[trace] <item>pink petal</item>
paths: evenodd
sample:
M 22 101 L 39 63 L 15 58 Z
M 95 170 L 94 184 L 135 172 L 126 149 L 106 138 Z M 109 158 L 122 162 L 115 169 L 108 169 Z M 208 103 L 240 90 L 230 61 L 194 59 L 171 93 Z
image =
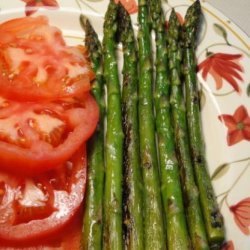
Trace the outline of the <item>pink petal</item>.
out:
M 239 73 L 238 73 L 236 69 L 233 68 L 228 66 L 228 65 L 223 62 L 218 62 L 217 60 L 215 67 L 218 66 L 224 69 L 224 71 L 225 71 L 229 74 L 235 78 L 236 78 L 241 81 L 243 81 L 243 79 Z
M 59 7 L 59 5 L 56 0 L 44 0 L 42 1 L 44 6 L 57 7 Z
M 250 197 L 248 197 L 240 201 L 237 205 L 240 206 L 238 205 L 242 206 L 242 205 L 246 206 L 250 206 Z
M 25 12 L 26 16 L 29 16 L 36 12 L 38 10 L 37 3 L 35 1 L 31 1 L 27 3 L 25 7 Z
M 222 78 L 214 69 L 213 67 L 210 72 L 210 73 L 214 79 L 216 85 L 216 89 L 218 90 L 222 88 L 223 81 L 222 83 Z
M 246 209 L 241 207 L 236 209 L 237 214 L 239 214 L 247 220 L 249 220 L 250 222 L 250 214 L 249 209 Z
M 220 63 L 226 67 L 232 68 L 238 71 L 242 72 L 244 71 L 243 68 L 239 63 L 240 62 L 227 61 L 217 58 L 216 62 L 217 61 L 219 63 Z
M 243 122 L 245 118 L 246 119 L 248 116 L 248 114 L 246 108 L 242 105 L 238 107 L 235 112 L 233 116 L 236 123 Z
M 222 59 L 227 61 L 229 60 L 233 60 L 238 59 L 242 57 L 242 54 L 231 54 L 221 53 L 217 53 L 215 54 L 216 58 Z
M 245 213 L 246 212 L 237 211 L 236 216 L 240 219 L 241 223 L 248 227 L 250 227 L 250 218 L 247 217 Z
M 130 14 L 136 13 L 138 11 L 138 7 L 136 1 L 134 0 L 118 0 L 117 3 L 120 2 L 128 12 Z
M 235 215 L 234 214 L 234 218 L 235 222 L 239 228 L 242 232 L 243 233 L 246 235 L 249 235 L 250 234 L 250 230 L 249 230 L 248 226 L 244 225 L 239 218 Z
M 246 117 L 243 121 L 244 125 L 249 126 L 250 126 L 250 116 Z
M 232 242 L 231 240 L 223 244 L 222 248 L 220 249 L 223 250 L 234 250 L 234 246 L 233 241 Z
M 244 139 L 244 136 L 242 131 L 240 130 L 236 130 L 234 131 L 230 132 L 232 133 L 228 133 L 227 138 L 227 140 L 228 146 L 231 146 L 237 143 L 238 143 Z
M 20 0 L 26 3 L 33 2 L 36 0 Z
M 208 72 L 209 72 L 211 67 L 213 63 L 212 57 L 213 56 L 209 57 L 202 62 L 198 65 L 198 71 L 203 71 L 202 74 L 203 79 L 206 80 L 207 78 Z
M 217 73 L 218 74 L 224 79 L 233 87 L 236 92 L 240 92 L 240 90 L 238 84 L 232 75 L 224 68 L 219 65 L 216 65 L 214 68 Z
M 242 130 L 244 138 L 245 139 L 250 141 L 250 126 L 245 126 L 243 130 Z
M 250 198 L 248 197 L 247 197 L 229 208 L 230 210 L 234 215 L 235 222 L 237 223 L 237 224 L 245 234 L 246 234 L 250 233 L 249 231 L 250 223 Z
M 234 117 L 230 115 L 224 114 L 225 115 L 221 115 L 218 117 L 220 121 L 222 121 L 225 125 L 226 127 L 227 125 L 228 131 L 230 133 L 236 130 L 237 130 L 237 124 L 234 119 Z

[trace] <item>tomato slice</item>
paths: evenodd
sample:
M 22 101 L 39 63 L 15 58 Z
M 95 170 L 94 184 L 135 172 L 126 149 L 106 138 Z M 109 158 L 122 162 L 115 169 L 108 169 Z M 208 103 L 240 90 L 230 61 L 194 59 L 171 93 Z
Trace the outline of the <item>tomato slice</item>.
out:
M 81 249 L 82 222 L 81 217 L 82 219 L 82 214 L 80 210 L 74 216 L 71 221 L 60 230 L 46 238 L 42 239 L 36 239 L 31 241 L 23 242 L 0 242 L 0 250 L 69 250 L 69 249 L 73 250 L 77 250 Z
M 98 107 L 94 99 L 90 94 L 86 94 L 83 100 L 70 98 L 62 99 L 56 101 L 35 103 L 31 102 L 16 102 L 0 98 L 0 169 L 2 169 L 23 175 L 37 175 L 37 174 L 59 166 L 71 157 L 83 143 L 89 138 L 96 128 L 99 116 Z
M 91 69 L 90 64 L 87 58 L 85 47 L 81 46 L 73 47 L 66 45 L 63 39 L 61 31 L 57 28 L 49 25 L 47 17 L 43 16 L 36 17 L 26 17 L 14 19 L 0 24 L 0 83 L 1 95 L 9 99 L 25 101 L 32 101 L 54 99 L 65 97 L 79 96 L 90 90 L 90 81 L 94 79 L 94 74 Z
M 84 145 L 77 151 L 71 159 L 63 164 L 60 169 L 50 171 L 36 178 L 25 178 L 15 177 L 7 173 L 1 172 L 0 177 L 0 192 L 1 196 L 0 209 L 0 242 L 10 243 L 21 242 L 26 242 L 34 240 L 37 242 L 41 239 L 53 237 L 56 232 L 58 232 L 72 220 L 77 213 L 82 202 L 83 201 L 86 181 L 86 149 Z M 58 174 L 61 178 L 57 178 Z

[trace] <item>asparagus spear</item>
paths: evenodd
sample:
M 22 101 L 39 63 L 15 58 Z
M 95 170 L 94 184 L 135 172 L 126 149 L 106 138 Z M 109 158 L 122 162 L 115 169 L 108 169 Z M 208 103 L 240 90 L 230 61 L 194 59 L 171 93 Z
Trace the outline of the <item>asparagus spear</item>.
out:
M 207 171 L 207 166 L 205 157 L 203 137 L 201 127 L 200 117 L 199 96 L 197 87 L 196 76 L 195 44 L 196 34 L 198 28 L 201 9 L 199 1 L 196 1 L 188 10 L 186 14 L 183 38 L 184 50 L 184 72 L 186 95 L 186 101 L 188 125 L 191 150 L 193 159 L 197 185 L 200 193 L 200 200 L 207 233 L 208 240 L 211 246 L 219 248 L 224 239 L 224 231 L 222 215 L 219 210 L 209 175 Z
M 99 124 L 98 125 L 95 133 L 88 143 L 88 175 L 86 199 L 83 220 L 82 243 L 82 249 L 101 249 L 102 243 L 102 203 L 103 191 L 104 169 L 104 130 L 103 122 L 104 116 L 104 101 L 103 97 L 104 93 L 103 84 L 102 59 L 102 50 L 100 42 L 96 33 L 87 18 L 81 15 L 80 20 L 82 26 L 85 31 L 85 44 L 89 52 L 92 67 L 96 75 L 95 81 L 92 84 L 92 92 L 99 106 L 100 114 Z
M 125 137 L 124 146 L 123 166 L 124 166 L 123 175 L 123 234 L 125 245 L 125 249 L 143 250 L 144 248 L 143 228 L 142 205 L 142 179 L 140 165 L 139 138 L 138 123 L 138 113 L 137 109 L 138 97 L 137 91 L 138 86 L 137 55 L 134 33 L 129 14 L 122 5 L 119 5 L 118 14 L 118 28 L 119 40 L 122 42 L 124 63 L 123 64 L 123 78 L 122 101 L 123 129 Z
M 138 39 L 139 47 L 139 103 L 138 107 L 139 113 L 139 124 L 140 146 L 140 151 L 142 170 L 144 185 L 144 221 L 145 243 L 145 249 L 166 249 L 166 242 L 164 228 L 162 205 L 160 187 L 155 139 L 155 132 L 153 108 L 152 85 L 153 81 L 152 66 L 150 35 L 149 23 L 148 22 L 149 17 L 148 12 L 148 6 L 146 0 L 139 0 L 139 11 L 138 15 L 139 27 Z
M 166 33 L 164 15 L 162 11 L 161 2 L 160 0 L 150 0 L 150 11 L 153 29 L 155 30 L 156 52 L 156 69 L 155 92 L 156 127 L 157 129 L 159 154 L 161 177 L 161 192 L 165 211 L 167 230 L 167 234 L 168 250 L 183 250 L 192 248 L 188 233 L 183 204 L 182 193 L 179 174 L 179 168 L 175 153 L 175 142 L 170 114 L 170 79 L 168 67 L 168 60 L 166 44 Z
M 123 147 L 123 139 L 121 105 L 120 86 L 118 75 L 118 72 L 116 56 L 116 46 L 115 39 L 117 28 L 117 12 L 118 6 L 111 0 L 105 15 L 103 45 L 104 67 L 104 75 L 107 88 L 107 121 L 106 144 L 105 156 L 106 162 L 106 174 L 104 196 L 104 208 L 103 249 L 110 249 L 119 250 L 123 248 L 122 239 L 122 179 Z
M 180 40 L 181 28 L 174 10 L 173 10 L 170 17 L 169 24 L 168 40 L 169 48 L 169 63 L 171 79 L 171 94 L 170 101 L 173 119 L 176 142 L 176 147 L 177 155 L 180 166 L 180 172 L 183 189 L 184 201 L 188 225 L 192 244 L 194 249 L 209 249 L 199 201 L 199 194 L 195 183 L 192 163 L 190 155 L 188 133 L 186 121 L 186 116 L 185 105 L 182 91 L 181 66 L 181 56 Z

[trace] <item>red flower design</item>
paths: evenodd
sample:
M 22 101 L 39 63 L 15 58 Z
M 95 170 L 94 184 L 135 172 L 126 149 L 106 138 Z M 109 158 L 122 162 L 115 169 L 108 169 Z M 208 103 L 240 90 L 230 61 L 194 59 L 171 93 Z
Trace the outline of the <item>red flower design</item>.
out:
M 220 121 L 223 121 L 227 127 L 228 128 L 227 141 L 228 146 L 231 146 L 245 139 L 246 140 L 250 141 L 250 117 L 247 112 L 246 108 L 242 105 L 241 106 L 237 108 L 233 115 L 224 114 L 219 116 Z
M 116 5 L 119 1 L 121 3 L 128 12 L 129 14 L 133 14 L 137 12 L 138 12 L 138 8 L 137 4 L 135 0 L 115 0 Z
M 243 80 L 240 74 L 240 73 L 244 72 L 242 67 L 238 61 L 242 56 L 241 54 L 232 54 L 218 53 L 214 53 L 208 52 L 209 56 L 202 62 L 198 65 L 198 71 L 202 71 L 202 76 L 204 80 L 206 80 L 209 73 L 214 79 L 216 84 L 216 88 L 217 90 L 221 89 L 223 83 L 223 79 L 231 85 L 235 91 L 240 92 L 240 88 L 239 88 L 237 80 L 242 82 Z
M 221 250 L 234 250 L 235 249 L 234 246 L 233 241 L 227 241 L 229 242 L 225 242 L 222 247 Z
M 21 0 L 26 3 L 25 10 L 26 16 L 29 16 L 38 10 L 38 8 L 42 7 L 49 8 L 58 8 L 59 6 L 56 0 Z
M 250 235 L 250 197 L 249 197 L 242 200 L 238 203 L 237 204 L 230 207 L 230 211 L 233 213 L 235 222 L 243 233 L 246 235 Z
M 250 141 L 250 117 L 246 109 L 242 104 L 241 106 L 237 108 L 237 109 L 233 115 L 224 114 L 219 116 L 220 121 L 223 121 L 226 126 L 227 126 L 228 130 L 227 138 L 227 142 L 229 146 L 233 145 L 245 139 L 246 140 Z

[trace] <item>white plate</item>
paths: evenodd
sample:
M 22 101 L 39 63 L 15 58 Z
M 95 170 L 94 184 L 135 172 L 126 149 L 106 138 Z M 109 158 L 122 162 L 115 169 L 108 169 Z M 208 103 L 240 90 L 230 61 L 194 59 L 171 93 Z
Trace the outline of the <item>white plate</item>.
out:
M 206 150 L 209 169 L 221 211 L 224 215 L 228 242 L 224 249 L 230 249 L 249 250 L 250 246 L 250 184 L 249 180 L 250 172 L 250 59 L 249 39 L 242 31 L 220 12 L 206 3 L 202 3 L 204 16 L 200 33 L 197 51 L 198 64 L 207 60 L 205 67 L 210 67 L 207 79 L 203 79 L 202 74 L 204 68 L 199 71 L 198 78 L 202 88 L 202 109 L 203 127 L 206 145 Z M 46 14 L 52 24 L 62 29 L 67 41 L 71 44 L 82 43 L 84 35 L 79 23 L 79 14 L 83 13 L 89 17 L 101 40 L 102 32 L 103 18 L 107 8 L 108 0 L 55 0 L 60 8 L 49 10 L 42 6 L 31 15 Z M 20 0 L 1 1 L 0 22 L 11 18 L 25 16 L 25 2 Z M 163 3 L 167 19 L 172 7 L 183 17 L 187 8 L 193 1 L 183 0 L 169 0 Z M 137 23 L 137 13 L 131 15 L 133 22 Z M 223 123 L 218 116 L 227 114 Z M 135 0 L 123 0 L 128 6 Z M 208 53 L 214 53 L 213 59 L 207 59 Z M 229 54 L 239 56 L 234 56 L 230 57 Z M 239 90 L 233 89 L 232 85 Z M 228 127 L 230 127 L 230 136 Z M 212 76 L 216 76 L 216 80 Z

